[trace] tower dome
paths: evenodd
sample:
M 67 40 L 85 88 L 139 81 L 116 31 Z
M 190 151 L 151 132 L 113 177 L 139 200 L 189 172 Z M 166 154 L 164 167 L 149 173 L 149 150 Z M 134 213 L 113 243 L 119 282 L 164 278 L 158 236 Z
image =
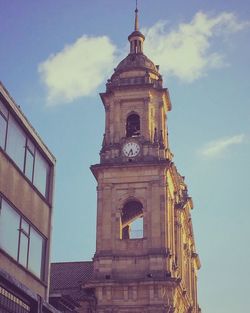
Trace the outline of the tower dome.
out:
M 128 54 L 126 58 L 125 58 L 120 62 L 115 70 L 115 73 L 112 75 L 114 76 L 121 73 L 121 72 L 138 69 L 143 69 L 146 71 L 151 71 L 155 73 L 157 75 L 159 75 L 157 68 L 153 62 L 145 55 L 142 53 L 132 53 Z
M 143 52 L 143 44 L 146 37 L 139 31 L 138 10 L 136 7 L 135 14 L 135 20 L 134 31 L 128 36 L 128 40 L 130 43 L 130 51 L 128 55 L 122 60 L 114 70 L 114 73 L 108 81 L 106 86 L 107 90 L 111 89 L 115 87 L 119 87 L 129 85 L 145 85 L 152 84 L 153 87 L 158 88 L 162 88 L 162 78 L 159 72 L 159 66 L 155 65 Z

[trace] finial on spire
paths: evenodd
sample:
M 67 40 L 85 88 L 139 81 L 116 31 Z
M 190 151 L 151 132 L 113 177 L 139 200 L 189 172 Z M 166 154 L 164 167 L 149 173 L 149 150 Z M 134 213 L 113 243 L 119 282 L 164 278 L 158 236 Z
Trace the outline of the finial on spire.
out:
M 139 26 L 138 15 L 137 0 L 136 0 L 136 4 L 135 15 L 135 31 L 139 31 Z
M 145 38 L 143 34 L 139 31 L 138 10 L 137 5 L 137 0 L 136 0 L 135 19 L 135 28 L 133 32 L 128 36 L 128 39 L 130 43 L 130 53 L 132 54 L 143 53 L 143 43 Z

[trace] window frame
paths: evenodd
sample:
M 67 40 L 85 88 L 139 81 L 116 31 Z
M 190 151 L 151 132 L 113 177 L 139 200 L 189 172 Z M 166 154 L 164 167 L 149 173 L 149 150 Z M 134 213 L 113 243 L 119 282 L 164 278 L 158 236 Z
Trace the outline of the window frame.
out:
M 5 134 L 4 139 L 4 145 L 2 149 L 5 151 L 6 151 L 7 140 L 8 126 L 9 114 L 9 110 L 6 108 L 1 100 L 0 98 L 0 100 L 2 104 L 6 109 L 7 113 L 7 116 L 5 116 L 3 112 L 2 112 L 0 108 L 0 114 L 4 121 L 5 120 L 6 122 Z
M 12 109 L 7 107 L 5 103 L 6 101 L 0 93 L 0 99 L 1 103 L 7 112 L 7 117 L 3 114 L 1 110 L 0 111 L 1 117 L 5 118 L 7 125 L 6 124 L 4 148 L 0 147 L 0 148 L 11 160 L 16 167 L 23 175 L 32 186 L 34 190 L 36 190 L 41 197 L 51 206 L 52 205 L 51 200 L 51 191 L 52 181 L 51 181 L 53 169 L 53 165 L 51 161 L 47 158 L 36 142 L 22 125 Z M 10 116 L 23 133 L 25 137 L 25 142 L 23 159 L 23 163 L 21 168 L 17 163 L 7 151 L 7 146 L 9 130 L 9 124 Z M 42 190 L 37 187 L 34 182 L 35 172 L 35 167 L 36 157 L 37 151 L 48 167 L 48 171 L 46 174 L 46 184 L 44 187 L 44 195 Z M 32 176 L 32 180 L 26 172 L 27 162 L 27 154 L 30 153 L 33 157 Z M 34 147 L 34 152 L 32 152 L 28 144 L 29 140 Z
M 18 241 L 17 246 L 16 257 L 14 257 L 7 252 L 4 248 L 0 247 L 0 250 L 3 251 L 20 266 L 30 273 L 36 278 L 45 283 L 46 283 L 45 279 L 46 267 L 47 246 L 48 240 L 18 209 L 5 197 L 0 193 L 0 219 L 1 217 L 1 212 L 3 208 L 3 200 L 7 203 L 14 212 L 16 212 L 19 218 L 19 228 L 17 229 L 18 233 Z M 31 229 L 42 238 L 42 245 L 40 265 L 40 271 L 39 275 L 34 271 L 31 270 L 29 265 L 30 251 Z M 24 265 L 20 262 L 21 244 L 21 237 L 24 236 L 28 239 L 28 242 L 26 256 L 26 264 Z M 28 224 L 28 232 L 22 228 L 22 223 L 23 221 Z
M 34 186 L 34 178 L 35 162 L 36 148 L 34 144 L 29 138 L 27 135 L 26 140 L 25 148 L 24 163 L 24 171 L 23 169 L 24 174 L 32 183 Z M 33 158 L 32 171 L 31 180 L 29 177 L 26 172 L 27 162 L 27 152 L 30 153 L 30 154 Z M 28 141 L 31 141 L 34 147 L 34 152 L 32 151 L 31 150 L 28 145 Z
M 8 114 L 8 128 L 6 138 L 6 147 L 5 151 L 6 153 L 13 161 L 21 171 L 23 173 L 24 173 L 25 153 L 25 147 L 27 135 L 23 128 L 20 126 L 18 122 L 12 114 Z
M 28 268 L 29 258 L 30 234 L 30 229 L 31 227 L 29 223 L 22 217 L 24 216 L 20 216 L 19 225 L 19 230 L 18 228 L 19 235 L 18 244 L 17 261 L 18 263 L 22 265 L 26 268 Z M 21 250 L 23 250 L 21 242 L 22 242 L 22 238 L 26 238 L 27 240 L 27 244 L 26 259 L 26 263 L 25 265 L 21 262 L 20 257 L 21 259 L 20 255 L 22 255 L 23 251 Z M 25 231 L 22 226 L 23 221 L 25 221 L 28 225 L 28 232 Z

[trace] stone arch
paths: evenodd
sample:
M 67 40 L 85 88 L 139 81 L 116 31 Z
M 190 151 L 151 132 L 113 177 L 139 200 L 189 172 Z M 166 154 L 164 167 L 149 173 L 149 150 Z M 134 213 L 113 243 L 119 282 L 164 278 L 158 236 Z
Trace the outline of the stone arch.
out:
M 126 137 L 135 137 L 140 135 L 140 131 L 141 127 L 140 115 L 138 113 L 134 112 L 130 112 L 127 116 L 126 123 Z
M 125 200 L 120 210 L 121 214 L 120 223 L 121 227 L 120 232 L 121 239 L 136 239 L 143 238 L 144 215 L 144 210 L 142 202 L 134 198 L 131 197 Z

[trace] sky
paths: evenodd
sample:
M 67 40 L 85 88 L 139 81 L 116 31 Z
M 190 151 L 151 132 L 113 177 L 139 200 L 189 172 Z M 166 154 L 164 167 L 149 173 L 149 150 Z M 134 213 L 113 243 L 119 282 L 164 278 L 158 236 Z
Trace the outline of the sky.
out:
M 250 102 L 249 98 L 250 84 L 250 4 L 248 0 L 174 0 L 138 0 L 140 28 L 146 37 L 144 53 L 159 66 L 166 86 L 169 90 L 173 109 L 168 115 L 169 140 L 175 163 L 180 173 L 184 176 L 194 203 L 192 214 L 196 244 L 202 265 L 198 278 L 199 302 L 204 313 L 221 313 L 248 312 L 250 305 L 249 288 L 250 266 L 250 204 L 249 200 L 250 148 Z M 116 66 L 128 53 L 127 37 L 133 30 L 135 4 L 133 0 L 45 0 L 41 1 L 23 0 L 0 0 L 0 79 L 57 159 L 53 222 L 52 262 L 90 260 L 95 253 L 96 182 L 89 169 L 90 165 L 98 163 L 104 127 L 104 109 L 98 93 L 105 91 L 105 84 Z

